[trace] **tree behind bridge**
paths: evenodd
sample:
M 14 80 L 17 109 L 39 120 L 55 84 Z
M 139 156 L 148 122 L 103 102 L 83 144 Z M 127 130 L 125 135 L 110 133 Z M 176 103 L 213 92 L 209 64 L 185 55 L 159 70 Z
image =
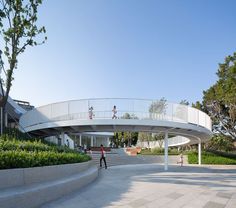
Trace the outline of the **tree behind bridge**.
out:
M 210 114 L 213 121 L 213 130 L 227 136 L 229 136 L 235 140 L 236 140 L 236 53 L 234 53 L 233 56 L 229 56 L 225 58 L 225 62 L 223 64 L 219 64 L 218 72 L 217 73 L 218 79 L 216 83 L 207 90 L 202 93 L 204 93 L 203 102 L 204 107 L 206 112 Z
M 46 33 L 45 27 L 38 27 L 36 23 L 38 19 L 38 7 L 42 4 L 42 0 L 0 0 L 0 31 L 4 45 L 0 50 L 0 57 L 1 77 L 0 81 L 1 93 L 0 101 L 1 115 L 1 125 L 3 122 L 3 110 L 6 104 L 10 91 L 12 85 L 13 77 L 13 71 L 17 68 L 18 60 L 19 55 L 25 51 L 28 46 L 35 46 L 44 43 L 47 38 L 43 37 L 42 42 L 37 39 L 38 35 Z M 2 134 L 2 127 L 1 132 Z

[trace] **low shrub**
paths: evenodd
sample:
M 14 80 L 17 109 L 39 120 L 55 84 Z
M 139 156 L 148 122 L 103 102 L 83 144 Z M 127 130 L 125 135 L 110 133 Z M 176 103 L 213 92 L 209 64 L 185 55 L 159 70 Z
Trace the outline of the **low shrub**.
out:
M 153 148 L 151 149 L 142 149 L 140 153 L 140 154 L 145 155 L 164 155 L 164 148 Z M 168 152 L 168 154 L 171 155 L 178 155 L 181 153 L 176 149 L 170 149 L 169 147 Z
M 5 140 L 0 139 L 0 150 L 4 151 L 17 150 L 34 151 L 48 151 L 53 150 L 53 148 L 47 145 L 42 143 L 39 141 L 32 141 L 34 142 L 28 141 L 23 141 L 12 139 L 14 140 L 9 140 L 3 139 Z
M 0 137 L 0 169 L 19 168 L 23 168 L 43 166 L 54 165 L 85 162 L 85 161 L 92 160 L 90 156 L 83 154 L 64 146 L 63 147 L 55 145 L 48 145 L 43 143 L 39 140 L 30 141 L 22 140 L 18 140 L 7 135 L 5 135 Z
M 0 140 L 0 150 L 4 151 L 11 150 L 16 150 L 35 151 L 49 151 L 60 152 L 75 153 L 75 150 L 73 150 L 65 146 L 58 146 L 54 144 L 50 144 L 50 145 L 42 143 L 40 140 L 29 141 L 21 140 L 16 140 L 15 138 L 11 139 L 13 138 L 10 139 L 6 137 L 1 137 Z
M 202 152 L 202 164 L 218 164 L 231 165 L 235 165 L 236 163 L 236 159 L 232 158 L 225 157 L 216 155 L 217 154 L 206 152 Z M 198 153 L 196 152 L 190 152 L 188 155 L 188 163 L 191 164 L 197 164 L 198 162 Z
M 156 155 L 160 155 L 161 153 L 161 155 L 164 154 L 164 149 L 162 148 L 152 148 L 151 151 L 152 154 Z
M 76 153 L 66 153 L 48 152 L 44 151 L 30 152 L 19 150 L 15 151 L 1 151 L 0 154 L 0 169 L 21 168 L 35 167 L 44 166 L 55 165 L 72 163 L 76 163 L 85 162 L 91 159 L 88 155 L 83 155 Z

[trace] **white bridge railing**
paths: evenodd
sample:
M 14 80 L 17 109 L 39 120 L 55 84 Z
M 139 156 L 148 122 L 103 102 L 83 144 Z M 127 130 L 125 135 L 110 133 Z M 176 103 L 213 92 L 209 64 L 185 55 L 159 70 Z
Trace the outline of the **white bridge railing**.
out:
M 166 102 L 165 100 L 157 100 L 137 99 L 115 98 L 108 98 L 104 99 L 89 99 L 75 100 L 63 102 L 55 103 L 39 107 L 27 112 L 28 113 L 23 114 L 20 120 L 20 123 L 24 128 L 36 125 L 50 122 L 70 120 L 90 120 L 89 114 L 92 112 L 89 112 L 89 108 L 93 107 L 92 113 L 93 115 L 92 119 L 112 119 L 113 114 L 112 110 L 114 106 L 116 106 L 117 112 L 116 116 L 120 119 L 128 119 L 151 120 L 156 120 L 171 121 L 185 123 L 189 123 L 204 127 L 210 130 L 212 126 L 210 117 L 205 113 L 197 109 L 184 105 Z

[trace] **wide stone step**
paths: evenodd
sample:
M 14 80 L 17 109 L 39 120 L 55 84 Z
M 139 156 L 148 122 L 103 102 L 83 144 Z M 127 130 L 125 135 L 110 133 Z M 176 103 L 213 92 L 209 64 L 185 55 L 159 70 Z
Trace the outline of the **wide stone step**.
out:
M 133 164 L 145 164 L 156 163 L 163 164 L 164 162 L 164 157 L 163 155 L 159 156 L 144 156 L 140 155 L 136 156 L 129 156 L 111 155 L 107 155 L 106 160 L 108 166 L 124 165 Z M 168 159 L 168 163 L 171 164 L 177 164 L 177 163 L 179 160 L 179 156 L 169 156 Z M 92 157 L 95 164 L 99 165 L 100 163 L 100 155 L 93 155 Z M 187 158 L 188 157 L 184 156 L 184 164 L 187 164 Z

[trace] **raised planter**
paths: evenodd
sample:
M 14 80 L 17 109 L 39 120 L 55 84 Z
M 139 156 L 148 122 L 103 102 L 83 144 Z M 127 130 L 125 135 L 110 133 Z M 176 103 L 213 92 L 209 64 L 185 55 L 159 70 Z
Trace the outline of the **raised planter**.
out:
M 71 164 L 31 168 L 0 170 L 0 208 L 28 208 L 37 207 L 47 202 L 54 200 L 74 191 L 79 189 L 84 186 L 90 183 L 97 178 L 98 174 L 98 170 L 96 165 L 91 161 L 88 162 Z

